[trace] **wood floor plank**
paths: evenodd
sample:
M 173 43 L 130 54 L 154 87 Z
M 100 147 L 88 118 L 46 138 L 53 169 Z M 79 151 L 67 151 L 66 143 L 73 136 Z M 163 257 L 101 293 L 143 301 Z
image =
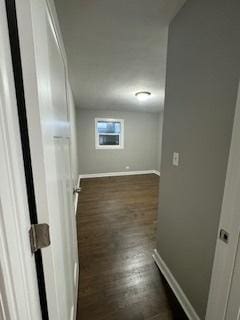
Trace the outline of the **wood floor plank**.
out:
M 80 268 L 80 277 L 77 320 L 183 320 L 187 319 L 176 299 L 154 263 L 152 257 L 153 250 L 156 246 L 156 235 L 159 177 L 154 175 L 143 175 L 86 179 L 81 180 L 82 191 L 79 197 L 77 221 Z

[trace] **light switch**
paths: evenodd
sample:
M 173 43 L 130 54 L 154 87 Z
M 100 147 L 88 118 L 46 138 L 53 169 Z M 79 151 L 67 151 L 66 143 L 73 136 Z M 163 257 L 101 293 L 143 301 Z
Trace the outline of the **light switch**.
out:
M 174 166 L 178 166 L 179 164 L 179 153 L 178 152 L 174 152 L 173 154 L 173 158 L 172 163 Z

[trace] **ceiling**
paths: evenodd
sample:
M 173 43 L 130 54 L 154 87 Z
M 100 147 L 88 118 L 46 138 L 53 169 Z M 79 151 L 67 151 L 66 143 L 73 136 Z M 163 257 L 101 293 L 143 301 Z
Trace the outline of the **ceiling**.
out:
M 160 112 L 163 108 L 165 85 L 166 56 L 167 46 L 167 28 L 170 21 L 186 0 L 60 0 L 55 0 L 56 7 L 62 32 L 68 60 L 70 75 L 70 80 L 76 105 L 80 108 Z M 139 91 L 148 91 L 152 94 L 147 101 L 139 102 L 134 95 Z

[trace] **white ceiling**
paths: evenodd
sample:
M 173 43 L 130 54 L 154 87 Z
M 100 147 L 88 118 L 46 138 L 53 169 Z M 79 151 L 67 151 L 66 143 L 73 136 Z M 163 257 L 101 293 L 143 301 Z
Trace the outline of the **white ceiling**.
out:
M 56 6 L 67 54 L 70 73 L 70 79 L 76 104 L 80 108 L 120 110 L 136 110 L 157 112 L 162 110 L 164 98 L 167 40 L 167 27 L 170 21 L 186 0 L 62 0 L 55 0 Z M 146 102 L 138 102 L 134 94 L 139 91 L 151 91 L 151 96 Z

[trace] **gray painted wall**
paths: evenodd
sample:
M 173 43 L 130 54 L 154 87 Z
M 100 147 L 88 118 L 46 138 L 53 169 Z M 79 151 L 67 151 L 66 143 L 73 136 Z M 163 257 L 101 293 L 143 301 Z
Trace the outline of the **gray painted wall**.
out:
M 89 110 L 77 109 L 77 131 L 79 174 L 88 174 L 110 172 L 118 172 L 127 171 L 126 166 L 130 167 L 129 171 L 148 170 L 159 170 L 160 165 L 159 160 L 160 156 L 159 145 L 160 144 L 159 135 L 160 130 L 159 128 L 161 115 L 159 114 L 143 112 L 128 112 L 97 110 Z M 100 150 L 95 149 L 95 118 L 99 118 L 97 117 L 124 119 L 125 134 L 124 149 L 122 150 Z
M 159 115 L 158 124 L 158 126 L 157 131 L 158 129 L 157 136 L 157 162 L 156 167 L 157 165 L 157 170 L 160 171 L 161 161 L 162 145 L 162 138 L 163 122 L 163 110 Z
M 158 233 L 157 248 L 159 253 L 177 280 L 202 320 L 205 315 L 215 248 L 219 218 L 222 201 L 236 100 L 240 66 L 240 0 L 189 0 L 172 22 L 169 29 L 169 38 L 167 66 L 166 98 L 164 116 L 161 171 L 160 192 L 160 205 L 158 223 Z M 172 155 L 174 151 L 180 152 L 180 163 L 179 167 L 172 166 Z

